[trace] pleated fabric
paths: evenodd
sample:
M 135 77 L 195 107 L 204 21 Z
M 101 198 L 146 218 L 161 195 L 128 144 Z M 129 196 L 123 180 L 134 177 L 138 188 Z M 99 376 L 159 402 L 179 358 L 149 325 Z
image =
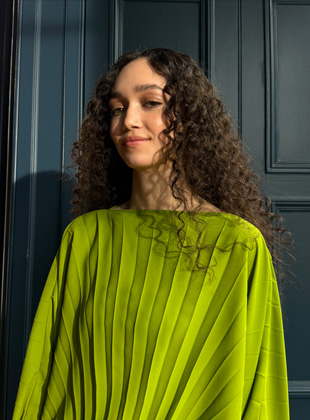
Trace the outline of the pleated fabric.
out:
M 13 419 L 87 419 L 194 420 L 198 419 L 215 420 L 285 420 L 289 418 L 286 364 L 281 312 L 278 291 L 271 258 L 263 237 L 257 228 L 234 215 L 222 213 L 199 213 L 195 216 L 201 221 L 193 224 L 187 213 L 181 215 L 185 223 L 183 240 L 185 245 L 181 250 L 174 225 L 178 223 L 175 212 L 160 210 L 110 210 L 91 212 L 77 218 L 66 229 L 58 252 L 49 274 L 34 321 L 21 378 Z

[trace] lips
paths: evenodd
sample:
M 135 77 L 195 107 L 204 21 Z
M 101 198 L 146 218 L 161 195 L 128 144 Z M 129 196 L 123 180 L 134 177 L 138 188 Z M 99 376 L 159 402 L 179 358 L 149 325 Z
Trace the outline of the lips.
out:
M 139 136 L 130 136 L 126 138 L 125 138 L 123 142 L 124 145 L 127 146 L 133 146 L 141 144 L 149 140 L 150 139 Z

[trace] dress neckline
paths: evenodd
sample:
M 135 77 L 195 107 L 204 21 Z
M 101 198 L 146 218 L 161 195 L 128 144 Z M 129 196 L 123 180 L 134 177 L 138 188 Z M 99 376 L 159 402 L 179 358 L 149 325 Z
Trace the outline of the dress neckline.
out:
M 161 209 L 127 209 L 117 208 L 117 206 L 114 206 L 107 210 L 110 210 L 108 211 L 129 212 L 137 212 L 144 213 L 142 212 L 149 213 L 147 212 L 158 213 L 171 213 L 180 214 L 180 213 L 184 214 L 188 214 L 193 213 L 191 214 L 210 215 L 220 215 L 233 216 L 238 218 L 240 216 L 238 216 L 234 214 L 225 212 L 207 211 L 183 211 L 179 210 Z

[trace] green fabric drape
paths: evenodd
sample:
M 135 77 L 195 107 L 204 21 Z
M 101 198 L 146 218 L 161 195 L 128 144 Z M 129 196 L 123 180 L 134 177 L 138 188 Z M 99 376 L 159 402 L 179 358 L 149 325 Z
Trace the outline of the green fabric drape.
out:
M 91 212 L 77 218 L 66 229 L 58 252 L 49 274 L 34 321 L 20 383 L 13 419 L 95 419 L 192 420 L 196 419 L 217 420 L 285 420 L 289 418 L 285 352 L 279 295 L 270 254 L 259 230 L 249 223 L 230 214 L 220 213 L 196 213 L 197 223 L 191 222 L 187 212 L 181 215 L 185 223 L 183 230 L 184 247 L 181 252 L 174 224 L 180 225 L 173 212 L 162 210 L 110 210 Z

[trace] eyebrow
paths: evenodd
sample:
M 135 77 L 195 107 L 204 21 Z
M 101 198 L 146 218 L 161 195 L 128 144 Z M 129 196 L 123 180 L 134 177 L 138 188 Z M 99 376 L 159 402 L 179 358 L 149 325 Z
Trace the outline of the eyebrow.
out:
M 154 84 L 141 84 L 143 85 L 139 85 L 135 86 L 134 91 L 137 92 L 141 92 L 147 90 L 156 89 L 162 91 L 163 91 L 163 88 L 161 86 Z M 120 92 L 116 91 L 115 91 L 111 93 L 110 98 L 121 97 L 123 96 Z

